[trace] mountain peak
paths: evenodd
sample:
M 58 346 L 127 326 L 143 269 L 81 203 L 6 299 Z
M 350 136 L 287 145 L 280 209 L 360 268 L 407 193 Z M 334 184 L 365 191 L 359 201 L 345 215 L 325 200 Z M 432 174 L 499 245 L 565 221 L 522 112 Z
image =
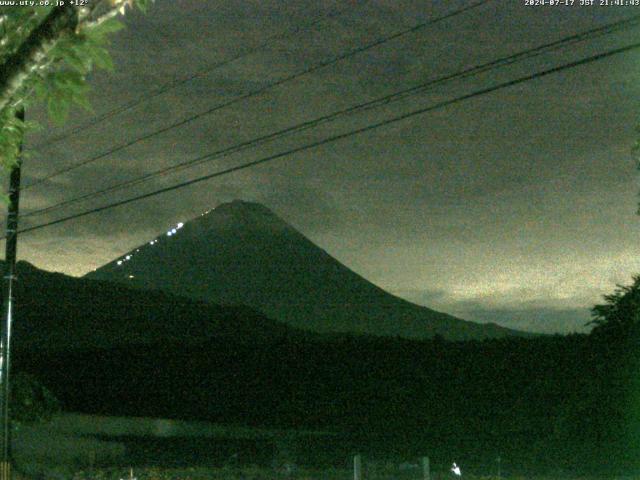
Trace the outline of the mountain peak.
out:
M 485 338 L 516 333 L 493 326 L 475 324 L 404 301 L 385 292 L 340 263 L 263 205 L 253 202 L 235 200 L 221 205 L 186 223 L 180 223 L 163 235 L 89 274 L 89 278 L 120 282 L 138 288 L 162 290 L 206 302 L 225 304 L 243 304 L 264 313 L 269 317 L 300 328 L 324 332 L 345 332 L 423 338 L 439 334 L 452 339 Z
M 200 215 L 204 217 L 216 226 L 220 226 L 220 224 L 235 225 L 244 227 L 276 229 L 293 229 L 289 225 L 266 206 L 259 203 L 236 199 L 230 202 L 223 203 L 216 207 Z

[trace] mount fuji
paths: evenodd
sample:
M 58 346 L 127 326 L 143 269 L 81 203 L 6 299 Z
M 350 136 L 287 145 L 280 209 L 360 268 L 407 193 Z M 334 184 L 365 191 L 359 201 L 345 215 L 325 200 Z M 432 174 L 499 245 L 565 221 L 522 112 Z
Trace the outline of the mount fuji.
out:
M 299 328 L 319 332 L 336 332 L 423 339 L 437 335 L 454 340 L 463 340 L 529 335 L 491 323 L 481 324 L 467 321 L 414 304 L 387 293 L 337 261 L 266 207 L 260 204 L 236 200 L 221 205 L 185 223 L 179 223 L 163 234 L 88 274 L 86 278 L 122 283 L 135 288 L 158 290 L 210 303 L 228 305 L 245 305 L 262 312 L 271 318 Z

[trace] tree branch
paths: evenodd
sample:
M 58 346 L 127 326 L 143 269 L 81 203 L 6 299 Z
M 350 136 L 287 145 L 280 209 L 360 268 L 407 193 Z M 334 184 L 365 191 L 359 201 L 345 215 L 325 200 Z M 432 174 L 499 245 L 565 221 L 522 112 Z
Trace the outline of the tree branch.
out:
M 82 21 L 82 28 L 91 28 L 100 24 L 120 14 L 124 14 L 126 7 L 132 7 L 134 2 L 131 0 L 107 0 L 106 2 L 102 2 L 108 4 L 107 8 L 100 12 L 100 1 L 92 7 L 86 19 Z
M 58 39 L 66 32 L 72 33 L 77 25 L 77 8 L 69 5 L 54 8 L 38 27 L 33 30 L 26 39 L 13 54 L 9 56 L 0 68 L 0 111 L 4 110 L 18 92 L 30 75 L 34 73 L 39 65 L 45 58 Z
M 35 28 L 13 54 L 8 57 L 0 67 L 0 113 L 11 104 L 16 104 L 16 95 L 31 75 L 35 74 L 37 70 L 47 58 L 48 54 L 62 36 L 66 34 L 71 34 L 80 27 L 90 27 L 101 23 L 107 19 L 123 12 L 125 7 L 131 5 L 132 0 L 97 0 L 87 12 L 84 8 L 79 8 L 69 4 L 52 9 L 39 26 Z

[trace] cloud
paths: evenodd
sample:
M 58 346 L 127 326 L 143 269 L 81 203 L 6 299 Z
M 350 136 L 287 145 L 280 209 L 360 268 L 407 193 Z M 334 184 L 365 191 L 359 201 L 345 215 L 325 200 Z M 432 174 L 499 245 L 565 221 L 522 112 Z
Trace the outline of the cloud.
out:
M 475 309 L 453 310 L 455 314 L 465 319 L 482 323 L 494 322 L 503 326 L 520 330 L 551 334 L 558 333 L 588 333 L 593 326 L 587 324 L 590 320 L 590 314 L 589 309 L 560 309 L 544 308 L 491 310 L 479 306 Z
M 565 302 L 559 301 L 551 301 L 547 298 L 539 299 L 535 301 L 513 297 L 487 298 L 456 300 L 449 291 L 441 290 L 414 290 L 412 291 L 397 291 L 395 294 L 412 302 L 451 314 L 467 320 L 483 323 L 493 322 L 505 327 L 541 333 L 587 333 L 593 327 L 586 325 L 590 320 L 590 307 L 569 307 L 576 299 L 569 299 Z

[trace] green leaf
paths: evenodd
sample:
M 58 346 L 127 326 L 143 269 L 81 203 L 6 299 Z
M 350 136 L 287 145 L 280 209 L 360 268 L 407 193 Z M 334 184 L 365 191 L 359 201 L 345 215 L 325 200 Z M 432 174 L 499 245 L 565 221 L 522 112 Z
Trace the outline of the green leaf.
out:
M 80 106 L 90 113 L 94 113 L 94 111 L 86 95 L 87 94 L 81 93 L 83 94 L 76 95 L 73 97 L 73 101 Z
M 75 92 L 83 90 L 85 87 L 85 76 L 78 71 L 66 69 L 52 73 L 50 77 L 52 86 L 55 89 L 71 92 Z
M 90 71 L 91 67 L 91 59 L 88 55 L 83 55 L 82 49 L 75 48 L 67 51 L 64 58 L 68 65 L 72 67 L 76 71 L 84 75 Z
M 2 165 L 4 169 L 7 173 L 9 172 L 15 167 L 19 164 L 19 151 L 16 149 L 17 150 L 10 155 L 5 158 L 3 158 L 3 165 Z
M 36 132 L 42 130 L 42 125 L 36 121 L 31 120 L 27 120 L 23 122 L 25 132 L 26 131 Z
M 92 47 L 91 52 L 92 58 L 95 63 L 96 67 L 98 67 L 111 72 L 114 70 L 114 65 L 111 56 L 107 50 L 102 47 L 97 46 L 93 48 Z
M 66 98 L 64 95 L 59 92 L 57 92 L 50 96 L 47 103 L 48 111 L 50 117 L 55 123 L 59 125 L 63 124 L 67 117 L 69 112 L 70 106 L 70 98 Z
M 47 95 L 48 90 L 47 88 L 47 84 L 44 78 L 39 77 L 34 84 L 34 95 L 37 101 L 41 101 L 45 99 Z
M 141 12 L 146 13 L 148 9 L 152 2 L 152 0 L 136 0 L 135 4 Z
M 114 18 L 112 18 L 103 22 L 99 24 L 86 29 L 86 34 L 92 39 L 96 40 L 100 43 L 102 43 L 106 40 L 106 36 L 113 33 L 117 32 L 124 28 L 124 26 L 121 22 Z

